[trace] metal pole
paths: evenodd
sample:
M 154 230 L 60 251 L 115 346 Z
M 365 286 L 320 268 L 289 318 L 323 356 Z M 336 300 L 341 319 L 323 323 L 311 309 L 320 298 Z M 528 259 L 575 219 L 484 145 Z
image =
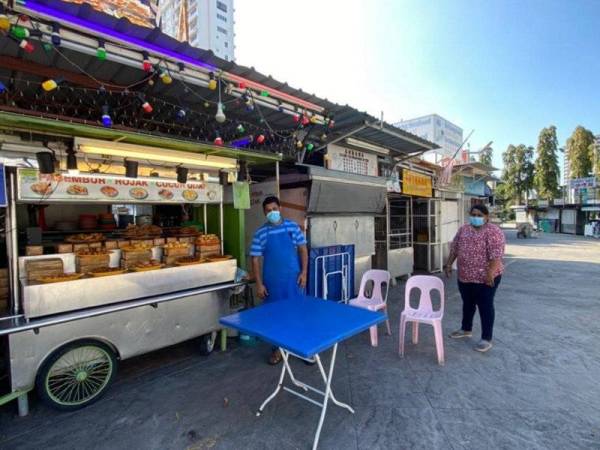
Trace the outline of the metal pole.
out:
M 279 161 L 276 161 L 275 163 L 276 177 L 276 188 L 277 196 L 280 197 L 280 174 Z
M 207 205 L 205 202 L 203 205 L 203 215 L 204 233 L 207 234 L 208 234 L 207 214 Z
M 9 178 L 10 188 L 10 200 L 8 204 L 8 213 L 6 216 L 6 236 L 9 252 L 9 277 L 11 284 L 11 291 L 12 311 L 13 315 L 19 315 L 20 309 L 18 291 L 18 242 L 17 235 L 16 212 L 16 197 L 15 178 L 14 173 L 11 173 Z
M 221 251 L 222 256 L 224 253 L 224 235 L 223 237 L 224 231 L 224 217 L 223 206 L 223 202 L 222 199 L 219 205 L 220 213 L 220 231 Z

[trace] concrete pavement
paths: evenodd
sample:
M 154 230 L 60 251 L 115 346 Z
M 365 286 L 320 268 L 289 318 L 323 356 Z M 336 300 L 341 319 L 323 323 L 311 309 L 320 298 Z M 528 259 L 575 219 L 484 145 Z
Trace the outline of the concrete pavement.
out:
M 471 350 L 479 331 L 477 317 L 473 341 L 445 340 L 446 364 L 441 368 L 436 362 L 431 328 L 422 326 L 419 345 L 408 344 L 404 360 L 397 356 L 399 314 L 403 305 L 403 284 L 394 289 L 390 299 L 393 336 L 385 336 L 380 326 L 379 348 L 369 347 L 368 332 L 341 345 L 333 388 L 340 401 L 347 401 L 357 410 L 355 415 L 331 405 L 321 436 L 321 449 L 483 449 L 488 448 L 525 449 L 600 449 L 600 242 L 561 235 L 542 235 L 539 239 L 515 240 L 515 231 L 508 231 L 507 270 L 496 299 L 495 347 L 485 355 Z M 302 449 L 310 447 L 318 418 L 318 408 L 284 393 L 272 402 L 261 417 L 254 417 L 256 409 L 273 388 L 280 370 L 263 364 L 269 347 L 241 348 L 203 358 L 196 353 L 192 342 L 122 363 L 118 379 L 106 397 L 96 404 L 75 413 L 58 413 L 34 402 L 30 417 L 16 418 L 14 404 L 0 408 L 0 449 Z M 446 334 L 460 325 L 461 304 L 454 280 L 448 282 L 444 326 Z M 300 377 L 317 382 L 315 369 L 295 361 L 295 367 Z

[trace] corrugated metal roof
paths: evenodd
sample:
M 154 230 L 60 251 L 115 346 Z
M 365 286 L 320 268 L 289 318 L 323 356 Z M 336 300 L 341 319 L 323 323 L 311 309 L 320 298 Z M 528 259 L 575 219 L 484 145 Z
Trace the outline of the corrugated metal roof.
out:
M 365 124 L 377 125 L 377 127 L 366 127 L 355 133 L 352 137 L 387 148 L 393 152 L 406 154 L 440 148 L 435 144 L 385 122 L 381 123 L 373 116 L 346 105 L 341 105 L 294 88 L 267 75 L 262 74 L 253 67 L 246 67 L 217 57 L 212 51 L 192 47 L 187 43 L 178 41 L 165 34 L 158 28 L 152 29 L 132 24 L 127 19 L 114 17 L 96 10 L 88 4 L 81 5 L 53 0 L 28 0 L 25 7 L 35 11 L 37 7 L 51 10 L 62 18 L 69 16 L 78 20 L 101 26 L 178 54 L 182 57 L 196 61 L 264 85 L 309 102 L 321 107 L 334 117 L 335 127 L 327 133 L 327 143 L 350 133 Z M 87 57 L 88 70 L 93 72 L 101 70 L 101 74 L 110 74 L 115 83 L 125 84 L 139 78 L 139 71 L 113 63 L 103 62 L 100 68 L 93 58 Z M 290 128 L 290 115 L 276 111 L 265 112 L 267 121 L 276 128 Z M 166 96 L 176 96 L 182 93 L 172 92 L 173 88 L 164 87 L 163 91 Z M 205 96 L 215 96 L 214 92 L 206 90 Z M 233 113 L 243 112 L 243 106 Z

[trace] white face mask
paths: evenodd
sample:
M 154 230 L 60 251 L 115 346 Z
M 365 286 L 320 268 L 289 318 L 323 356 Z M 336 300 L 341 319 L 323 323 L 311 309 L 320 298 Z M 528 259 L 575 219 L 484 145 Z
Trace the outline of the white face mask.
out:
M 270 211 L 266 216 L 267 219 L 270 223 L 275 224 L 279 223 L 281 219 L 281 215 L 280 211 L 273 210 L 275 211 Z

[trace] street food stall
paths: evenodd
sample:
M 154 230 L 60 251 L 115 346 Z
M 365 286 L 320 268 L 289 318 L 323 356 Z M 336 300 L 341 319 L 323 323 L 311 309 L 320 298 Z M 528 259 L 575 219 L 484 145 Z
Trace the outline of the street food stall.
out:
M 54 173 L 43 173 L 45 155 L 36 154 L 39 167 L 8 167 L 7 241 L 12 315 L 0 318 L 0 335 L 7 335 L 11 397 L 19 399 L 19 414 L 27 414 L 27 392 L 35 388 L 46 403 L 59 410 L 73 410 L 94 402 L 107 390 L 114 377 L 118 361 L 200 336 L 200 351 L 206 355 L 214 349 L 220 317 L 229 312 L 229 296 L 244 285 L 236 278 L 237 260 L 224 254 L 223 176 L 236 171 L 237 159 L 192 155 L 172 150 L 77 139 L 66 155 L 81 155 L 76 169 L 68 170 L 69 156 Z M 132 174 L 130 162 L 141 149 L 146 159 Z M 168 164 L 171 157 L 187 165 L 186 179 L 181 178 L 180 164 Z M 218 222 L 207 217 L 215 210 L 218 215 Z M 207 229 L 207 224 L 217 222 L 218 229 Z M 196 222 L 188 220 L 195 215 L 202 219 Z M 28 160 L 20 157 L 12 162 Z

